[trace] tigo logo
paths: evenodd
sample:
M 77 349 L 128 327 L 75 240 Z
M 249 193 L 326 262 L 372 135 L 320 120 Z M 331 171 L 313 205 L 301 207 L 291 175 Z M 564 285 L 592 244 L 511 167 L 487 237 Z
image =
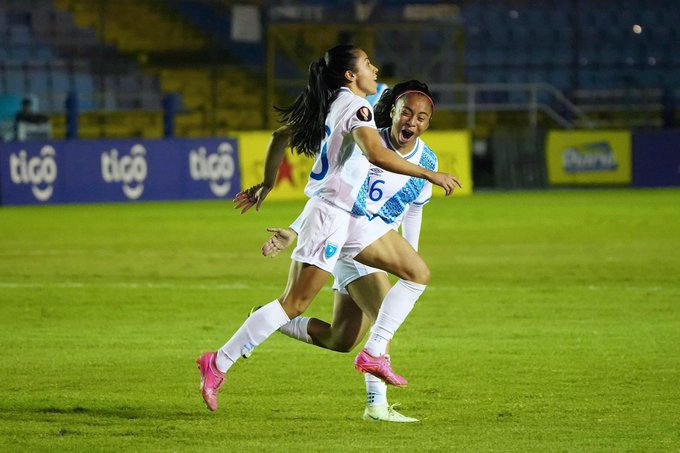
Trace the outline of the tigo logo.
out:
M 127 198 L 133 200 L 137 199 L 142 195 L 148 171 L 147 162 L 145 157 L 146 151 L 143 145 L 139 144 L 135 144 L 131 149 L 130 154 L 119 157 L 118 150 L 114 148 L 110 151 L 101 153 L 101 170 L 103 180 L 108 183 L 123 183 L 122 189 Z
M 50 199 L 53 193 L 53 184 L 57 178 L 58 170 L 55 159 L 56 155 L 55 149 L 49 145 L 44 145 L 41 150 L 39 155 L 29 159 L 26 151 L 22 150 L 17 154 L 10 154 L 10 178 L 14 184 L 31 184 L 33 194 L 38 201 L 46 201 Z
M 235 163 L 233 155 L 234 151 L 232 145 L 227 142 L 223 142 L 218 145 L 216 153 L 208 153 L 205 147 L 201 146 L 196 150 L 192 150 L 189 155 L 189 165 L 191 178 L 196 181 L 204 180 L 209 182 L 210 188 L 214 195 L 218 197 L 222 197 L 226 196 L 231 188 L 231 180 L 234 175 L 235 169 Z
M 608 141 L 602 141 L 583 145 L 576 147 L 570 147 L 564 150 L 562 154 L 563 167 L 565 171 L 570 173 L 587 172 L 609 170 L 613 171 L 617 169 L 617 165 L 616 158 Z

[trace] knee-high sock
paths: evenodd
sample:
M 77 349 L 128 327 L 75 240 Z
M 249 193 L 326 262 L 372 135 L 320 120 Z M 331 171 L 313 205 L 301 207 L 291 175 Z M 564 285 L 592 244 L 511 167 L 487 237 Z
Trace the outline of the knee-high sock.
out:
M 223 372 L 227 371 L 245 351 L 251 350 L 260 344 L 279 328 L 290 320 L 278 300 L 274 301 L 262 307 L 249 316 L 242 325 L 223 347 L 218 350 L 215 362 L 218 369 Z
M 298 340 L 302 341 L 306 343 L 312 344 L 312 339 L 308 333 L 307 327 L 311 318 L 299 316 L 290 320 L 290 321 L 279 328 L 279 332 L 283 333 L 285 335 Z
M 388 292 L 384 299 L 375 323 L 372 328 L 367 342 L 365 347 L 370 355 L 377 356 L 385 354 L 388 343 L 409 314 L 418 298 L 424 291 L 427 286 L 405 280 L 399 280 Z

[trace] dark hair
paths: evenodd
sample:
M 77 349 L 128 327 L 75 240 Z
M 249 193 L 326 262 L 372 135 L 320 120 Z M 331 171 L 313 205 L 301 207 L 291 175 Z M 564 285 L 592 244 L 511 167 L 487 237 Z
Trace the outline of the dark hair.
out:
M 279 113 L 281 121 L 289 126 L 292 132 L 290 146 L 299 153 L 312 157 L 319 152 L 320 145 L 325 135 L 325 121 L 331 104 L 337 95 L 336 90 L 346 85 L 348 81 L 344 75 L 347 70 L 355 71 L 356 67 L 357 53 L 358 48 L 352 45 L 339 45 L 327 51 L 324 57 L 310 64 L 308 75 L 308 85 L 297 98 L 292 105 L 285 107 L 274 106 Z
M 378 128 L 382 128 L 391 126 L 392 122 L 390 115 L 391 111 L 397 100 L 400 97 L 405 93 L 412 91 L 421 93 L 427 96 L 430 100 L 434 110 L 434 104 L 433 97 L 427 85 L 417 80 L 409 80 L 409 81 L 398 83 L 391 89 L 386 89 L 381 96 L 374 108 L 375 123 Z

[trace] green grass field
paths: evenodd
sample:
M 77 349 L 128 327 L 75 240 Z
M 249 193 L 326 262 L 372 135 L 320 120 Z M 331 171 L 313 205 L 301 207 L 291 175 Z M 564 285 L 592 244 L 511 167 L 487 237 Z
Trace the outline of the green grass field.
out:
M 286 226 L 300 211 L 302 202 L 269 202 L 261 212 L 240 216 L 228 202 L 157 203 L 46 207 L 0 208 L 0 451 L 335 451 L 410 452 L 439 451 L 595 452 L 680 451 L 680 190 L 599 190 L 528 193 L 481 194 L 453 199 L 435 198 L 426 209 L 420 250 L 432 269 L 432 283 L 393 341 L 394 367 L 410 380 L 409 388 L 389 390 L 390 402 L 401 402 L 401 412 L 422 419 L 418 424 L 367 423 L 361 419 L 364 403 L 363 377 L 352 368 L 353 354 L 333 353 L 296 342 L 277 333 L 256 350 L 251 360 L 238 362 L 221 393 L 219 412 L 209 413 L 202 402 L 194 359 L 202 352 L 220 347 L 241 323 L 251 306 L 272 301 L 284 288 L 289 255 L 267 260 L 258 254 L 268 226 Z M 332 292 L 324 290 L 307 313 L 329 319 Z

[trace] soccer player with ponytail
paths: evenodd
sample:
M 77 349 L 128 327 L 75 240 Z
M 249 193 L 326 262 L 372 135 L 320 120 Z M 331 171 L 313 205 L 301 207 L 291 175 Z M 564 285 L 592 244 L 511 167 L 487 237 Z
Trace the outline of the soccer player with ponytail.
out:
M 330 324 L 320 319 L 299 316 L 281 327 L 279 331 L 295 339 L 339 352 L 350 352 L 361 340 L 369 327 L 377 318 L 381 304 L 391 285 L 385 272 L 358 262 L 346 255 L 341 255 L 332 274 L 335 278 L 333 315 Z M 434 100 L 426 84 L 411 79 L 386 90 L 375 107 L 375 122 L 386 146 L 405 159 L 436 171 L 437 159 L 433 151 L 420 139 L 420 135 L 428 129 L 434 110 Z M 368 178 L 369 195 L 367 200 L 366 213 L 372 221 L 385 222 L 395 229 L 401 228 L 403 237 L 417 250 L 422 219 L 422 208 L 431 198 L 432 186 L 429 182 L 381 170 L 377 167 L 370 167 Z M 384 382 L 370 374 L 365 374 L 367 402 L 363 418 L 367 420 L 397 422 L 414 422 L 419 420 L 399 414 L 387 400 L 387 388 Z M 291 228 L 269 228 L 276 234 L 263 245 L 264 256 L 274 256 L 295 241 L 298 226 L 296 221 Z
M 288 283 L 282 294 L 253 313 L 220 349 L 201 355 L 197 360 L 201 378 L 202 397 L 210 410 L 217 410 L 217 395 L 226 378 L 225 374 L 240 357 L 260 344 L 290 320 L 302 314 L 327 281 L 341 253 L 349 256 L 364 264 L 382 269 L 400 278 L 383 300 L 381 312 L 374 326 L 375 338 L 370 339 L 359 361 L 363 370 L 393 385 L 404 386 L 408 382 L 393 371 L 385 352 L 386 345 L 429 282 L 429 270 L 423 260 L 406 240 L 383 222 L 370 222 L 366 216 L 367 177 L 370 164 L 392 172 L 423 179 L 442 187 L 448 196 L 460 182 L 453 176 L 424 168 L 398 156 L 384 146 L 373 119 L 373 111 L 365 97 L 376 92 L 378 71 L 363 50 L 349 45 L 341 45 L 328 50 L 325 56 L 310 65 L 307 87 L 291 106 L 279 109 L 284 126 L 274 132 L 267 150 L 263 182 L 239 193 L 235 199 L 236 207 L 245 212 L 254 205 L 258 210 L 273 185 L 287 146 L 291 146 L 296 152 L 314 157 L 315 161 L 304 192 L 310 197 L 300 217 L 297 246 L 293 251 Z

